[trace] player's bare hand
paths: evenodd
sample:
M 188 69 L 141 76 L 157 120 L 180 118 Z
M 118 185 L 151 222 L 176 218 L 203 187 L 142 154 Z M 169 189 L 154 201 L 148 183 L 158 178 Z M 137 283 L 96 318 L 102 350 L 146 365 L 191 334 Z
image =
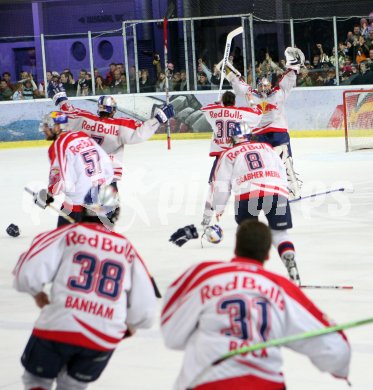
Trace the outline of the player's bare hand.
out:
M 39 308 L 43 308 L 46 305 L 50 303 L 48 296 L 45 292 L 39 292 L 39 293 L 34 296 L 34 297 L 36 304 Z

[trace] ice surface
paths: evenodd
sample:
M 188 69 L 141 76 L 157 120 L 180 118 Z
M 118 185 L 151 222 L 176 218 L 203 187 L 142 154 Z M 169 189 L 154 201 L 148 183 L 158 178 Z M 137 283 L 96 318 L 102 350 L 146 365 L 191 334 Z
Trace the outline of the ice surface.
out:
M 344 153 L 344 140 L 340 138 L 298 139 L 292 140 L 296 168 L 304 182 L 303 195 L 341 186 L 355 189 L 354 193 L 339 192 L 309 200 L 305 200 L 292 205 L 294 227 L 290 232 L 297 250 L 298 266 L 303 284 L 354 285 L 353 291 L 325 290 L 307 290 L 306 292 L 324 312 L 340 323 L 373 316 L 373 151 Z M 172 151 L 167 151 L 166 142 L 157 141 L 126 147 L 124 170 L 126 174 L 120 186 L 123 208 L 117 230 L 128 236 L 145 260 L 162 290 L 188 266 L 203 259 L 231 259 L 235 228 L 231 204 L 220 222 L 224 232 L 224 240 L 218 246 L 206 242 L 202 250 L 199 240 L 193 240 L 181 248 L 171 245 L 168 241 L 170 235 L 178 228 L 191 223 L 200 224 L 210 168 L 213 160 L 208 157 L 209 140 L 172 141 Z M 39 311 L 31 298 L 12 289 L 12 269 L 22 251 L 28 247 L 33 236 L 42 231 L 55 227 L 57 217 L 53 211 L 40 209 L 31 203 L 30 197 L 23 189 L 26 185 L 36 190 L 46 184 L 48 172 L 47 148 L 33 148 L 29 149 L 0 150 L 0 244 L 1 248 L 0 277 L 0 389 L 17 390 L 22 388 L 20 377 L 22 370 L 19 360 Z M 168 350 L 163 346 L 158 324 L 148 331 L 139 331 L 136 336 L 121 343 L 104 374 L 90 389 L 166 390 L 171 388 L 181 363 L 182 353 Z M 284 372 L 289 390 L 331 390 L 348 389 L 347 384 L 317 370 L 306 358 L 283 348 L 285 361 Z M 350 379 L 355 390 L 373 389 L 373 324 L 347 331 L 353 350 Z M 267 268 L 285 275 L 285 270 L 276 252 L 272 252 Z M 11 222 L 20 226 L 21 236 L 17 238 L 9 237 L 4 230 Z

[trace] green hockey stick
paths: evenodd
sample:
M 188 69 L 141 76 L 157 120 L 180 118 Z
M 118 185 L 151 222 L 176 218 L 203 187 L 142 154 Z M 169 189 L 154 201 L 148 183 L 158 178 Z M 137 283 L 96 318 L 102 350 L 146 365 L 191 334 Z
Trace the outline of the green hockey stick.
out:
M 275 347 L 284 345 L 292 342 L 306 339 L 316 337 L 335 332 L 368 324 L 373 322 L 373 317 L 362 320 L 355 321 L 333 326 L 331 326 L 315 330 L 294 335 L 276 339 L 256 344 L 251 346 L 247 346 L 237 349 L 231 351 L 223 355 L 219 358 L 215 360 L 200 373 L 193 381 L 187 390 L 192 390 L 210 368 L 219 364 L 228 359 L 238 355 L 244 354 L 258 350 L 270 347 Z

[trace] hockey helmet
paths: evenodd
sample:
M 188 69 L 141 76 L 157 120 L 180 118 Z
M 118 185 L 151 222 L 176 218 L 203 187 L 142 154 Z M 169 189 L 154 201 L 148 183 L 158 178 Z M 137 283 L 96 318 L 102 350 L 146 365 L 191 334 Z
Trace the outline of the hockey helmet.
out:
M 97 187 L 93 187 L 87 194 L 84 199 L 83 210 L 83 220 L 84 216 L 89 217 L 97 217 L 106 225 L 106 220 L 113 224 L 118 220 L 120 211 L 120 203 L 119 194 L 113 186 L 109 185 L 102 185 Z
M 115 99 L 111 96 L 100 96 L 98 100 L 98 110 L 97 112 L 99 116 L 103 113 L 111 114 L 116 112 L 117 108 L 117 104 Z
M 46 126 L 51 130 L 53 129 L 55 125 L 60 125 L 60 129 L 65 132 L 66 127 L 66 123 L 68 123 L 68 118 L 66 114 L 62 112 L 58 111 L 52 111 L 52 112 L 43 116 L 42 121 L 39 126 L 39 131 L 43 132 Z
M 270 91 L 272 86 L 271 87 L 271 82 L 265 77 L 258 79 L 258 89 L 260 93 L 265 94 L 267 95 Z
M 219 225 L 211 225 L 213 226 L 208 226 L 205 230 L 203 236 L 208 242 L 215 244 L 217 244 L 221 242 L 223 238 L 223 231 Z
M 234 127 L 235 128 L 231 129 L 231 137 L 233 141 L 234 144 L 247 141 L 249 138 L 251 134 L 251 127 L 247 124 L 249 123 L 242 121 L 244 122 L 237 122 Z

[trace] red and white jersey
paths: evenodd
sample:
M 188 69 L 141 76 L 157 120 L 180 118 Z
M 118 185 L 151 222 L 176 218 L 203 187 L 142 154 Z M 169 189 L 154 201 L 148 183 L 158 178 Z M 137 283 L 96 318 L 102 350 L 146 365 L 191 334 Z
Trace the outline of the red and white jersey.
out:
M 261 108 L 263 114 L 260 122 L 257 128 L 253 129 L 253 134 L 262 134 L 270 132 L 288 132 L 288 125 L 285 113 L 285 102 L 292 89 L 296 84 L 296 72 L 292 70 L 287 70 L 282 76 L 277 86 L 271 89 L 271 91 L 264 97 L 258 90 L 254 90 L 248 84 L 236 77 L 230 82 L 235 93 L 240 96 L 250 94 L 254 104 Z
M 260 262 L 251 259 L 235 257 L 231 262 L 214 261 L 201 263 L 191 267 L 169 286 L 164 299 L 161 317 L 161 328 L 166 347 L 185 351 L 183 365 L 174 387 L 175 390 L 184 390 L 188 388 L 205 367 L 232 350 L 270 340 L 324 328 L 331 325 L 327 317 L 304 294 L 296 285 L 284 277 L 265 270 Z M 255 380 L 256 390 L 276 388 L 269 383 L 283 383 L 281 348 L 269 348 L 231 358 L 208 370 L 198 384 L 251 375 Z M 346 336 L 339 332 L 291 343 L 286 347 L 309 357 L 313 364 L 321 370 L 341 378 L 348 378 L 351 351 Z
M 129 240 L 122 235 L 109 231 L 101 223 L 79 223 L 65 226 L 37 235 L 28 251 L 22 254 L 13 272 L 15 276 L 14 283 L 16 290 L 34 295 L 42 291 L 45 284 L 52 283 L 50 295 L 50 303 L 43 308 L 33 330 L 33 334 L 38 337 L 99 350 L 113 350 L 123 337 L 128 326 L 135 328 L 149 328 L 153 323 L 156 310 L 156 300 L 151 280 L 143 261 Z
M 114 171 L 114 180 L 121 180 L 123 169 L 123 156 L 125 144 L 134 144 L 146 141 L 154 134 L 159 127 L 159 120 L 152 118 L 144 122 L 128 118 L 101 118 L 87 111 L 75 107 L 68 102 L 64 101 L 60 106 L 60 110 L 67 114 L 68 118 L 68 129 L 74 131 L 83 131 L 91 137 L 102 147 L 112 160 Z
M 50 168 L 48 190 L 51 193 L 56 195 L 62 192 L 64 193 L 69 203 L 73 205 L 82 205 L 85 197 L 90 190 L 92 188 L 102 184 L 111 184 L 114 175 L 112 164 L 110 159 L 106 153 L 93 139 L 82 132 L 64 132 L 53 142 L 48 151 L 50 162 Z
M 223 212 L 232 191 L 236 194 L 236 200 L 240 200 L 268 196 L 279 195 L 288 198 L 287 180 L 286 169 L 280 158 L 270 145 L 265 143 L 247 142 L 243 142 L 235 146 L 221 155 L 217 165 L 213 179 L 212 196 L 212 207 L 218 213 Z
M 260 107 L 252 107 L 254 108 L 231 106 L 226 106 L 219 104 L 211 104 L 201 109 L 204 113 L 207 120 L 212 128 L 213 132 L 210 149 L 210 156 L 220 156 L 222 152 L 232 147 L 230 135 L 232 130 L 235 128 L 235 124 L 239 122 L 245 122 L 252 129 L 257 127 L 261 119 L 262 113 Z

